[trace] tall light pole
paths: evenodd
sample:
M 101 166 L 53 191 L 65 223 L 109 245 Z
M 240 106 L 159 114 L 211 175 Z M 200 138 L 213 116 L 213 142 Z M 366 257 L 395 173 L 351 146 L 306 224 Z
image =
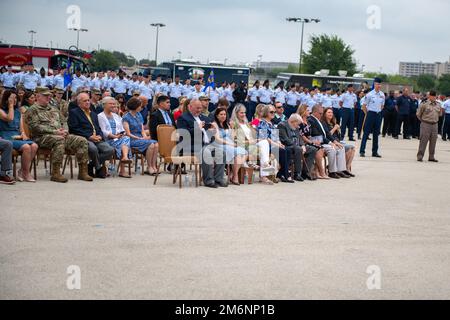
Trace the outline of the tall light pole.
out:
M 153 27 L 156 27 L 157 32 L 156 35 L 156 41 L 155 58 L 155 63 L 156 67 L 158 65 L 157 62 L 158 46 L 159 30 L 160 26 L 161 28 L 166 26 L 165 24 L 161 23 L 153 23 L 149 24 Z
M 72 30 L 77 31 L 77 46 L 76 44 L 77 50 L 79 50 L 79 33 L 82 32 L 88 32 L 88 29 L 80 28 L 71 28 L 68 30 Z
M 177 51 L 177 52 L 179 56 L 179 60 L 181 61 L 181 56 L 182 52 L 181 51 Z
M 30 43 L 30 47 L 33 47 L 34 41 L 33 42 L 34 36 L 34 34 L 38 33 L 37 32 L 33 30 L 29 30 L 28 33 L 30 33 L 31 37 Z
M 299 65 L 299 73 L 301 73 L 302 67 L 302 63 L 303 47 L 304 27 L 305 23 L 313 23 L 311 22 L 319 23 L 320 21 L 320 19 L 312 18 L 287 18 L 285 19 L 289 22 L 297 22 L 302 23 L 301 40 L 300 58 Z

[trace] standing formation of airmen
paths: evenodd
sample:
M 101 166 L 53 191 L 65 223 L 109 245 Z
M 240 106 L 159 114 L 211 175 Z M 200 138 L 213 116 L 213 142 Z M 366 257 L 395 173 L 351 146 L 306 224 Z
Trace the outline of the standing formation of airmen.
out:
M 434 150 L 438 132 L 442 135 L 444 141 L 450 138 L 450 99 L 443 97 L 437 98 L 432 91 L 427 97 L 416 92 L 410 94 L 406 87 L 399 95 L 391 92 L 387 96 L 382 92 L 380 79 L 375 79 L 372 92 L 366 87 L 355 93 L 353 84 L 349 84 L 344 91 L 316 87 L 308 88 L 293 83 L 287 86 L 282 81 L 272 89 L 270 81 L 266 79 L 262 84 L 258 79 L 248 91 L 246 83 L 224 82 L 219 86 L 205 85 L 202 79 L 192 82 L 188 79 L 183 83 L 177 75 L 173 82 L 171 78 L 163 79 L 160 75 L 153 80 L 150 74 L 133 73 L 129 78 L 123 70 L 83 74 L 81 69 L 77 68 L 69 85 L 65 87 L 64 78 L 64 69 L 58 69 L 55 75 L 46 75 L 44 68 L 37 72 L 32 64 L 28 63 L 22 67 L 22 72 L 14 73 L 9 65 L 0 76 L 0 81 L 5 89 L 21 89 L 27 92 L 34 92 L 41 100 L 41 104 L 30 109 L 30 128 L 37 137 L 39 145 L 50 148 L 54 143 L 66 144 L 66 149 L 77 145 L 83 150 L 82 143 L 67 134 L 67 120 L 70 108 L 67 95 L 75 96 L 81 90 L 91 91 L 91 103 L 101 111 L 100 99 L 102 95 L 123 96 L 126 101 L 133 96 L 141 96 L 147 100 L 147 107 L 141 112 L 145 122 L 153 104 L 154 97 L 162 94 L 169 97 L 171 111 L 179 107 L 179 97 L 207 100 L 209 113 L 216 109 L 220 99 L 226 100 L 231 109 L 237 103 L 244 103 L 247 108 L 246 116 L 250 122 L 254 118 L 257 104 L 271 104 L 279 106 L 278 111 L 282 110 L 284 117 L 289 118 L 302 105 L 306 105 L 310 112 L 316 104 L 326 108 L 332 108 L 337 123 L 340 127 L 341 140 L 355 141 L 354 136 L 355 128 L 358 134 L 358 139 L 362 139 L 360 147 L 360 156 L 364 157 L 367 141 L 372 139 L 372 157 L 379 157 L 379 134 L 392 136 L 397 139 L 402 131 L 404 139 L 417 138 L 421 140 L 417 160 L 422 160 L 426 145 L 430 143 L 430 161 L 435 161 Z M 62 160 L 57 156 L 52 159 L 52 167 L 55 172 L 53 179 L 60 180 L 64 178 L 56 174 Z M 44 104 L 43 99 L 50 96 L 50 91 L 35 90 L 39 87 L 53 88 L 53 98 Z M 83 179 L 84 166 L 81 151 L 78 154 Z M 52 127 L 44 128 L 37 124 L 43 119 Z M 57 121 L 55 114 L 54 109 L 59 110 Z M 380 126 L 384 122 L 382 132 Z

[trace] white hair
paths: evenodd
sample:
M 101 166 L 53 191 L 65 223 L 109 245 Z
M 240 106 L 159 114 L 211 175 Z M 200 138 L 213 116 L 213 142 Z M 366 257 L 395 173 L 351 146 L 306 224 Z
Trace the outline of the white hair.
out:
M 301 115 L 294 113 L 296 114 L 292 114 L 289 118 L 289 121 L 294 122 L 301 122 L 302 120 L 300 116 Z
M 116 103 L 116 99 L 110 96 L 106 96 L 108 97 L 104 97 L 101 101 L 101 103 L 103 106 L 107 103 L 113 101 L 115 103 Z

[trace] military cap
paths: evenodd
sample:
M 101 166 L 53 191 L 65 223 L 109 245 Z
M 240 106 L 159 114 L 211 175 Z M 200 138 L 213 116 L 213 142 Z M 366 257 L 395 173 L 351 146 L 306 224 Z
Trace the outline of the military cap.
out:
M 91 94 L 101 95 L 101 91 L 99 89 L 95 88 L 94 87 L 91 91 Z
M 35 92 L 35 93 L 45 95 L 50 95 L 52 94 L 48 87 L 36 87 Z
M 374 80 L 374 83 L 378 83 L 378 84 L 382 83 L 382 80 L 380 78 L 376 77 Z
M 63 89 L 59 88 L 54 88 L 53 91 L 53 93 L 64 93 L 65 91 Z
M 200 96 L 199 99 L 201 101 L 209 100 L 208 101 L 211 99 L 207 96 Z

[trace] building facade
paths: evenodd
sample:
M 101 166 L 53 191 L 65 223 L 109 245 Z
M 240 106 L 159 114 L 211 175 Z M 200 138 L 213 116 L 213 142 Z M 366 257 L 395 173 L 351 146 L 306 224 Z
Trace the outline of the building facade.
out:
M 418 62 L 399 62 L 399 74 L 406 77 L 417 76 L 424 74 L 434 75 L 439 78 L 444 74 L 450 74 L 450 61 L 441 63 L 441 62 L 430 63 Z

